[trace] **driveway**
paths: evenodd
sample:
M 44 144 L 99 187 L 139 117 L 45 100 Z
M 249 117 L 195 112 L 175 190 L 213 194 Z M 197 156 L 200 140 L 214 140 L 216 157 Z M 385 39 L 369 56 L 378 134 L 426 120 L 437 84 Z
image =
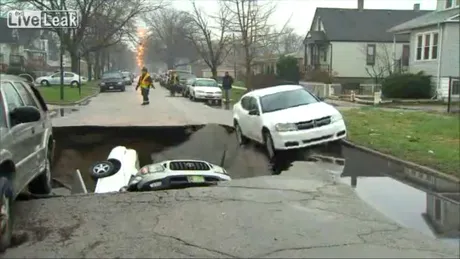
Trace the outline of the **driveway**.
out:
M 353 189 L 337 180 L 343 169 L 343 165 L 324 164 L 320 162 L 296 162 L 280 175 L 268 175 L 252 173 L 252 178 L 244 178 L 244 171 L 259 171 L 262 167 L 251 163 L 265 163 L 261 155 L 251 161 L 251 153 L 242 153 L 238 159 L 229 162 L 235 175 L 240 174 L 234 181 L 215 187 L 140 193 L 123 193 L 100 195 L 78 195 L 17 202 L 14 208 L 15 222 L 15 246 L 9 249 L 1 258 L 188 258 L 192 257 L 245 258 L 329 257 L 370 258 L 374 257 L 403 258 L 447 258 L 458 257 L 458 247 L 451 246 L 417 231 L 405 228 L 375 210 L 357 197 Z M 89 105 L 54 121 L 55 126 L 79 126 L 84 125 L 120 126 L 135 125 L 152 126 L 217 123 L 222 124 L 231 124 L 231 112 L 207 107 L 180 97 L 170 98 L 164 89 L 157 87 L 151 94 L 151 106 L 140 106 L 141 96 L 130 87 L 125 93 L 103 93 L 93 99 Z M 216 141 L 226 134 L 220 126 L 210 125 L 191 135 L 188 142 L 160 153 L 158 157 L 170 158 L 179 154 L 186 156 L 204 156 L 213 155 L 217 161 L 219 152 L 211 147 L 233 145 L 232 150 L 239 150 L 233 138 L 224 143 Z M 81 141 L 97 137 L 85 131 L 80 132 Z M 73 138 L 62 130 L 64 137 Z

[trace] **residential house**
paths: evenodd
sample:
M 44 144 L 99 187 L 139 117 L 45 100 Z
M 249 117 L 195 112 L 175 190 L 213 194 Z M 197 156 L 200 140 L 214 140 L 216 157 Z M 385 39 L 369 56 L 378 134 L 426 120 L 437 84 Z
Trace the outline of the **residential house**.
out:
M 255 74 L 271 73 L 272 72 L 276 74 L 277 72 L 277 65 L 276 65 L 281 55 L 267 55 L 269 56 L 255 58 L 253 62 L 254 64 L 253 69 Z M 303 53 L 299 51 L 300 52 L 295 52 L 286 54 L 286 56 L 291 56 L 296 58 L 298 62 L 299 70 L 300 73 L 303 73 L 305 68 L 304 63 L 304 55 Z
M 48 41 L 45 36 L 48 36 L 42 30 L 26 29 L 13 29 L 8 27 L 6 18 L 0 18 L 0 33 L 2 36 L 0 39 L 0 62 L 2 70 L 6 71 L 7 67 L 16 67 L 25 70 L 26 68 L 32 70 L 46 70 L 47 65 Z
M 460 23 L 459 18 L 460 6 L 459 8 L 460 0 L 437 0 L 437 10 L 395 26 L 388 31 L 394 34 L 396 38 L 402 35 L 410 37 L 409 71 L 414 73 L 422 71 L 431 76 L 437 98 L 446 100 L 449 95 L 449 88 L 454 98 L 460 98 L 460 86 L 459 82 L 460 76 Z
M 393 26 L 426 14 L 430 12 L 420 10 L 420 5 L 416 4 L 413 10 L 386 10 L 364 9 L 364 0 L 357 0 L 358 7 L 354 9 L 328 8 L 317 8 L 309 31 L 304 39 L 304 52 L 305 68 L 307 72 L 318 70 L 326 71 L 334 75 L 334 79 L 337 83 L 372 84 L 376 78 L 390 71 L 394 63 L 393 58 L 402 59 L 403 64 L 408 64 L 407 55 L 409 48 L 409 37 L 402 35 L 394 38 L 392 33 L 386 32 Z M 394 46 L 395 50 L 391 51 Z M 394 51 L 395 55 L 391 56 Z

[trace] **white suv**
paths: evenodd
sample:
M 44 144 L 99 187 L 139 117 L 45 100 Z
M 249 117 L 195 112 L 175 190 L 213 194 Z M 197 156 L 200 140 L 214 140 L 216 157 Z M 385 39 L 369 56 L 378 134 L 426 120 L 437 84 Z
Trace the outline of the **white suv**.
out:
M 340 140 L 346 137 L 346 127 L 340 112 L 332 106 L 323 102 L 299 85 L 281 85 L 252 91 L 244 95 L 233 107 L 233 116 L 237 137 L 240 144 L 244 144 L 249 139 L 256 141 L 265 145 L 270 159 L 274 158 L 277 150 L 283 150 L 300 148 Z

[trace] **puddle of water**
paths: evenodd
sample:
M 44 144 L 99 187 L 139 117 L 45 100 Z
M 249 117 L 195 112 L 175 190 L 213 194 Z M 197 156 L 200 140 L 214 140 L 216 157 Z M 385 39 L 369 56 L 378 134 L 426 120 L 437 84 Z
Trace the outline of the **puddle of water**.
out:
M 452 239 L 445 238 L 446 242 L 458 244 L 459 239 L 456 239 L 460 230 L 460 206 L 458 200 L 458 194 L 439 194 L 432 191 L 447 190 L 451 190 L 449 185 L 430 185 L 430 182 L 442 181 L 438 179 L 425 177 L 421 174 L 408 173 L 403 167 L 397 166 L 382 158 L 350 148 L 344 146 L 343 151 L 346 162 L 343 172 L 341 173 L 342 181 L 350 186 L 354 187 L 359 197 L 388 217 L 407 227 L 415 229 L 425 234 L 438 237 L 456 237 Z M 407 173 L 405 177 L 401 177 L 405 171 Z

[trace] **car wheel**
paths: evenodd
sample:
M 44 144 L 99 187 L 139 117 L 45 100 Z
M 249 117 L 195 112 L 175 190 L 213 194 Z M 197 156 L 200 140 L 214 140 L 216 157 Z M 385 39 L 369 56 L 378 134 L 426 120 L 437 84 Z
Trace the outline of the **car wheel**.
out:
M 34 194 L 47 194 L 51 193 L 52 189 L 51 165 L 51 161 L 49 157 L 48 157 L 45 162 L 45 169 L 34 179 L 30 182 L 28 187 L 30 192 Z
M 121 90 L 122 92 L 126 92 L 124 91 L 126 90 L 124 86 Z
M 265 132 L 264 135 L 264 142 L 268 157 L 270 160 L 271 161 L 275 158 L 276 154 L 276 151 L 274 147 L 273 140 L 269 132 Z
M 13 220 L 11 213 L 11 208 L 13 201 L 13 193 L 12 186 L 9 180 L 5 177 L 1 177 L 0 180 L 0 252 L 4 252 L 10 245 L 12 236 Z
M 78 87 L 79 85 L 80 84 L 76 81 L 72 81 L 70 85 L 72 87 Z
M 99 161 L 101 162 L 97 162 L 90 167 L 90 173 L 91 177 L 95 180 L 102 178 L 108 177 L 114 174 L 115 174 L 116 170 L 115 171 L 115 166 L 112 162 L 108 161 Z
M 43 80 L 39 83 L 43 86 L 50 86 L 49 82 L 47 80 Z
M 237 122 L 236 121 L 234 125 L 235 129 L 236 137 L 239 145 L 243 145 L 248 143 L 249 139 L 245 136 L 244 135 L 241 129 L 241 128 Z
M 222 100 L 218 100 L 217 102 L 217 106 L 222 106 Z
M 104 92 L 104 89 L 102 88 L 100 88 L 100 93 Z

